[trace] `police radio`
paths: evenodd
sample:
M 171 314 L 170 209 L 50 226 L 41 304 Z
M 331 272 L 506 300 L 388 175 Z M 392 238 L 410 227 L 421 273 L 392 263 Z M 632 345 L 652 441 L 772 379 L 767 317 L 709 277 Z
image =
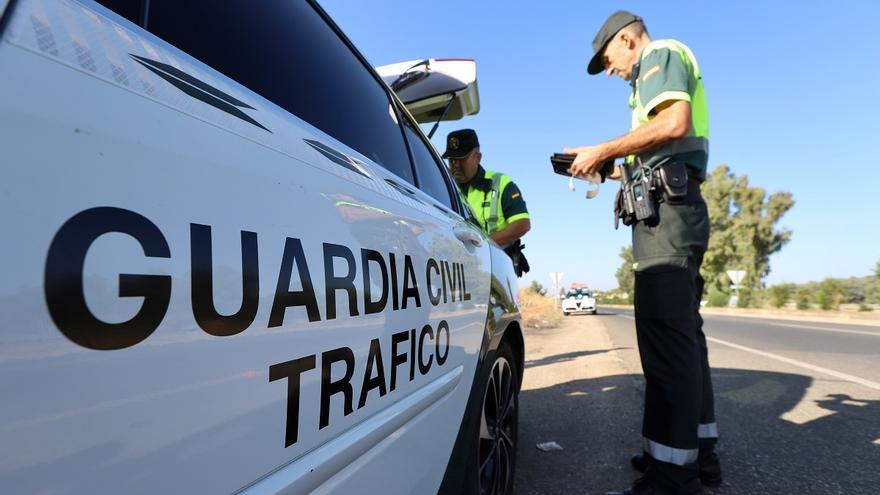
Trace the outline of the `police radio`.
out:
M 653 174 L 645 168 L 637 179 L 633 179 L 626 164 L 621 164 L 620 169 L 622 186 L 617 195 L 615 209 L 615 228 L 618 228 L 618 220 L 623 222 L 627 226 L 643 221 L 649 226 L 656 226 L 659 222 L 658 205 L 653 192 L 654 186 Z

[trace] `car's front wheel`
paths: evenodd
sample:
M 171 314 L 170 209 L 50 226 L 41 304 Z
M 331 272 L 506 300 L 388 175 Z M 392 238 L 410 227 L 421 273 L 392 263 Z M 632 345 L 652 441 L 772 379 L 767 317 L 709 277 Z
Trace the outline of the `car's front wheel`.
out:
M 479 432 L 478 455 L 479 491 L 480 495 L 510 495 L 513 491 L 517 442 L 519 377 L 512 350 L 505 341 L 499 348 L 487 380 L 481 412 Z

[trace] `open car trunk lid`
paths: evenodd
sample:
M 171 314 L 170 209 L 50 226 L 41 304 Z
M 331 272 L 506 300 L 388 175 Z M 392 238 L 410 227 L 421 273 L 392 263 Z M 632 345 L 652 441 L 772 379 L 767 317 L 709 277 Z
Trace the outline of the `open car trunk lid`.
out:
M 458 120 L 468 115 L 473 115 L 479 112 L 479 94 L 476 76 L 476 62 L 471 59 L 427 59 L 408 61 L 377 67 L 377 72 L 396 93 L 418 123 L 430 123 L 440 121 Z

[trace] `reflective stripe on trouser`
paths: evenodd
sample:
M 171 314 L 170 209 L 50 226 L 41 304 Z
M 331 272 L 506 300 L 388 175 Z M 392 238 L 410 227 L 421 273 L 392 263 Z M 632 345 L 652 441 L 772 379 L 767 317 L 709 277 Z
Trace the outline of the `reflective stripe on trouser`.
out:
M 644 451 L 651 455 L 653 459 L 680 466 L 684 466 L 696 462 L 698 458 L 699 451 L 697 448 L 691 449 L 679 449 L 667 446 L 651 440 L 645 437 L 644 442 Z
M 698 424 L 698 437 L 700 440 L 705 439 L 717 439 L 718 437 L 717 423 L 711 423 L 707 424 Z

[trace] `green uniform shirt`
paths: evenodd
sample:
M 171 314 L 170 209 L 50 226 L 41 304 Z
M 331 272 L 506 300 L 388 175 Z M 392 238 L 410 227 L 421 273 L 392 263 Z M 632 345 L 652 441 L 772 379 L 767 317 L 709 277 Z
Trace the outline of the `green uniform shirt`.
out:
M 674 40 L 658 40 L 648 44 L 641 53 L 637 76 L 633 81 L 633 93 L 630 99 L 633 130 L 654 118 L 658 106 L 667 101 L 688 101 L 691 107 L 692 125 L 688 136 L 671 142 L 658 149 L 639 155 L 642 164 L 655 164 L 666 158 L 688 164 L 691 176 L 701 181 L 705 180 L 708 158 L 708 114 L 700 70 L 692 53 L 684 44 Z M 652 269 L 687 268 L 692 263 L 698 268 L 708 245 L 709 223 L 707 207 L 698 190 L 689 187 L 688 200 L 683 204 L 672 205 L 666 202 L 659 203 L 659 224 L 651 227 L 642 222 L 633 225 L 633 247 L 634 269 L 639 272 Z M 628 157 L 628 163 L 634 161 L 636 157 Z
M 525 202 L 518 187 L 506 174 L 486 170 L 480 165 L 475 175 L 468 184 L 460 185 L 471 209 L 479 222 L 482 229 L 490 235 L 503 229 L 512 222 L 529 217 Z M 491 217 L 493 200 L 497 202 L 495 208 L 497 219 L 493 222 Z M 498 192 L 493 191 L 493 179 L 497 175 Z
M 630 106 L 632 110 L 632 129 L 636 128 L 647 122 L 655 116 L 657 107 L 664 102 L 680 100 L 689 102 L 691 107 L 692 125 L 688 137 L 641 156 L 643 163 L 652 158 L 663 158 L 668 157 L 675 161 L 685 162 L 692 168 L 696 178 L 701 181 L 705 180 L 708 161 L 708 140 L 709 136 L 708 113 L 701 75 L 696 59 L 688 47 L 676 40 L 657 40 L 648 44 L 641 53 L 637 77 L 633 80 L 634 90 L 630 100 Z

